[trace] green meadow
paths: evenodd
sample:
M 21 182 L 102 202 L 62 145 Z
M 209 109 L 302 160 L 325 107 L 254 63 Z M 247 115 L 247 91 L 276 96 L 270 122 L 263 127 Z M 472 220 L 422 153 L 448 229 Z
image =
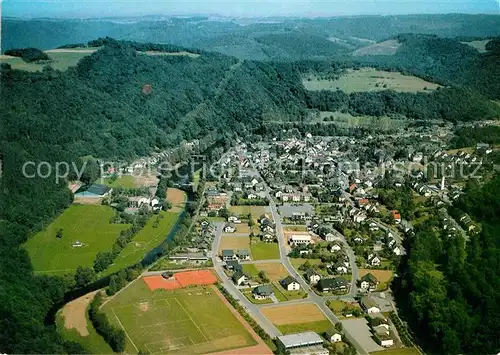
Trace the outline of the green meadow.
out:
M 43 230 L 30 238 L 24 245 L 29 254 L 35 271 L 43 273 L 56 274 L 73 273 L 78 266 L 92 266 L 98 252 L 103 252 L 111 249 L 120 232 L 130 227 L 130 225 L 122 224 L 109 224 L 110 218 L 116 213 L 110 207 L 98 205 L 72 205 Z M 62 238 L 57 238 L 58 230 L 62 230 Z M 72 246 L 77 241 L 82 243 L 81 247 Z

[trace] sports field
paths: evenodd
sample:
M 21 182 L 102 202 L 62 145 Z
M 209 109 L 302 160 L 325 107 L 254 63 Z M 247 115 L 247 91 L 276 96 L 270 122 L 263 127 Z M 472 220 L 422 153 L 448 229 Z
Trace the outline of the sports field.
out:
M 306 331 L 313 331 L 319 333 L 325 332 L 333 327 L 331 323 L 316 305 L 311 303 L 303 303 L 305 304 L 288 305 L 262 308 L 261 311 L 283 334 L 287 334 Z
M 148 252 L 162 243 L 174 226 L 179 217 L 179 213 L 160 211 L 157 215 L 155 214 L 149 219 L 146 225 L 132 240 L 121 252 L 110 267 L 105 272 L 105 274 L 110 274 L 121 269 L 122 268 L 133 265 L 141 261 Z
M 363 68 L 358 70 L 348 70 L 347 73 L 341 76 L 337 80 L 325 79 L 321 79 L 317 77 L 308 77 L 303 79 L 303 84 L 306 89 L 314 91 L 321 90 L 337 90 L 337 88 L 347 93 L 373 91 L 392 90 L 400 92 L 408 92 L 412 93 L 419 92 L 430 92 L 440 87 L 437 84 L 431 83 L 417 77 L 394 72 L 382 71 L 371 68 Z
M 233 349 L 255 345 L 256 341 L 221 299 L 217 290 L 212 286 L 181 289 L 172 291 L 159 290 L 151 292 L 142 280 L 138 280 L 103 306 L 102 310 L 106 313 L 110 321 L 116 326 L 124 329 L 127 336 L 125 353 L 135 353 L 139 351 L 153 353 L 199 354 Z
M 97 253 L 110 250 L 120 232 L 130 227 L 130 225 L 122 224 L 110 224 L 109 220 L 115 213 L 110 207 L 99 205 L 72 205 L 43 230 L 30 238 L 24 245 L 29 254 L 35 271 L 40 272 L 60 275 L 74 272 L 78 266 L 92 266 Z M 56 238 L 57 232 L 62 228 L 62 238 Z M 77 241 L 81 242 L 82 246 L 72 246 Z
M 45 51 L 52 60 L 47 62 L 35 63 L 28 63 L 18 57 L 6 56 L 4 55 L 0 56 L 0 63 L 7 63 L 11 65 L 12 69 L 24 70 L 32 72 L 38 71 L 42 71 L 43 68 L 48 65 L 54 69 L 64 71 L 73 66 L 76 66 L 81 59 L 91 54 L 97 50 L 97 48 L 83 48 L 81 49 L 61 49 Z

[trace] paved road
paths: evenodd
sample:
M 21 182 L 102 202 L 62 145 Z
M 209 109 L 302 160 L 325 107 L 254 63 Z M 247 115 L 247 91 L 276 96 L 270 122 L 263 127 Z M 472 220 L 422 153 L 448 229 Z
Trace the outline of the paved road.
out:
M 224 272 L 222 265 L 218 257 L 217 253 L 222 235 L 223 223 L 216 223 L 217 227 L 214 239 L 212 245 L 213 254 L 212 259 L 214 267 L 225 289 L 236 299 L 237 299 L 255 321 L 272 337 L 277 337 L 283 334 L 262 314 L 257 306 L 249 301 L 236 287 L 232 281 L 227 276 Z

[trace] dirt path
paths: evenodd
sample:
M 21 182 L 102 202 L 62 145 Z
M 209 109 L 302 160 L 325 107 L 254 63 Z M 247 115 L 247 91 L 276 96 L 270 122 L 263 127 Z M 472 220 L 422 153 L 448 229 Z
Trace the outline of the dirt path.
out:
M 81 336 L 88 336 L 89 334 L 87 327 L 87 323 L 86 314 L 87 307 L 93 299 L 95 295 L 98 291 L 94 291 L 83 296 L 77 299 L 70 302 L 64 306 L 62 310 L 62 314 L 64 319 L 64 325 L 66 329 L 76 329 Z
M 212 286 L 213 290 L 236 317 L 249 332 L 258 344 L 254 346 L 213 353 L 212 355 L 234 355 L 267 354 L 273 354 L 271 350 L 268 347 L 252 328 L 244 319 L 233 307 L 227 300 L 219 291 L 216 286 Z

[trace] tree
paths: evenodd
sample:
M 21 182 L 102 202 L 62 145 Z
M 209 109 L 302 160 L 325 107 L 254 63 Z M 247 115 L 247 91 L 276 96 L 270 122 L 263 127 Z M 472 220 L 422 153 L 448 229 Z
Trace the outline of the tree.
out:
M 270 281 L 266 273 L 262 270 L 258 273 L 258 277 L 262 280 L 263 283 L 267 283 L 270 282 Z
M 59 228 L 56 233 L 56 238 L 60 238 L 59 239 L 63 237 L 63 229 L 61 228 Z
M 77 287 L 81 287 L 85 286 L 94 280 L 95 274 L 94 270 L 93 269 L 88 267 L 78 266 L 74 277 L 75 281 L 75 286 Z
M 229 212 L 227 208 L 223 207 L 223 208 L 219 210 L 219 216 L 225 218 L 226 220 L 229 216 Z

